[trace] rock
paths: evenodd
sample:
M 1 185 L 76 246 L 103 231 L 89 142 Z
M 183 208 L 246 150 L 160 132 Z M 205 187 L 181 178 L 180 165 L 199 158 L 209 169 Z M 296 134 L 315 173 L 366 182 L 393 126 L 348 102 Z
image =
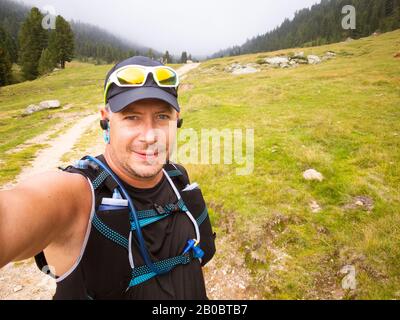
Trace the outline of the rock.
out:
M 380 32 L 375 32 L 371 35 L 375 37 L 380 35 Z
M 345 205 L 344 208 L 345 209 L 349 210 L 360 209 L 370 212 L 374 209 L 374 201 L 370 198 L 366 196 L 357 196 L 352 199 L 352 202 Z
M 26 116 L 42 110 L 48 109 L 52 109 L 59 108 L 60 106 L 60 101 L 58 100 L 49 100 L 47 101 L 43 101 L 38 104 L 40 105 L 35 105 L 33 104 L 28 106 L 22 114 L 24 116 Z
M 349 37 L 344 41 L 346 42 L 350 42 L 354 41 L 354 39 L 350 37 Z
M 297 52 L 290 58 L 293 59 L 301 59 L 305 58 L 304 52 Z
M 265 61 L 267 64 L 274 66 L 276 66 L 280 67 L 282 65 L 288 65 L 289 63 L 289 58 L 284 56 L 281 57 L 278 57 L 266 58 Z
M 39 104 L 40 108 L 43 109 L 48 109 L 59 108 L 60 106 L 60 101 L 58 100 L 47 100 L 49 101 L 44 101 Z
M 229 66 L 225 68 L 226 73 L 227 72 L 231 72 L 235 70 L 239 70 L 239 69 L 243 68 L 242 65 L 241 65 L 237 63 L 234 63 Z
M 394 58 L 400 58 L 400 51 L 398 52 L 394 55 Z
M 23 113 L 23 115 L 29 115 L 40 110 L 40 107 L 36 105 L 31 104 L 33 105 L 29 105 Z
M 231 73 L 236 75 L 247 74 L 255 73 L 259 72 L 259 70 L 255 68 L 251 67 L 244 67 L 246 68 L 238 69 L 235 70 Z
M 310 64 L 317 64 L 321 63 L 321 60 L 318 56 L 314 55 L 308 55 L 307 57 L 309 65 Z
M 324 61 L 332 59 L 336 57 L 336 53 L 332 52 L 333 51 L 328 51 L 328 53 L 327 51 L 323 57 L 322 56 L 322 61 Z
M 18 285 L 13 288 L 14 293 L 21 291 L 23 288 L 21 285 Z
M 312 202 L 311 200 L 310 207 L 310 208 L 313 213 L 317 213 L 321 211 L 322 210 L 318 203 L 317 202 L 313 200 Z
M 309 180 L 315 180 L 322 181 L 324 179 L 323 175 L 319 172 L 313 169 L 308 169 L 310 170 L 306 170 L 303 174 L 304 179 Z

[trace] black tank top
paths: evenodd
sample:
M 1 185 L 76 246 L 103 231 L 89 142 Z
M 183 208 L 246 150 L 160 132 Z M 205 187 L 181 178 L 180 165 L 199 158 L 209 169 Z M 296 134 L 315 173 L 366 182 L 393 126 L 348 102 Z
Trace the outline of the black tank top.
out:
M 179 265 L 166 274 L 160 275 L 127 290 L 131 277 L 132 270 L 129 261 L 127 251 L 121 246 L 108 239 L 91 226 L 86 246 L 78 264 L 65 274 L 57 279 L 57 287 L 54 299 L 142 299 L 149 300 L 190 299 L 198 300 L 207 299 L 202 267 L 211 259 L 215 252 L 215 236 L 212 232 L 209 216 L 200 226 L 201 242 L 201 247 L 205 253 L 201 265 L 199 259 L 193 259 L 188 265 Z M 195 238 L 195 231 L 192 223 L 185 213 L 178 212 L 168 217 L 141 228 L 146 246 L 153 262 L 162 260 L 180 255 L 186 246 L 187 240 Z M 124 183 L 125 187 L 132 199 L 137 210 L 146 210 L 154 208 L 155 203 L 163 206 L 176 202 L 177 198 L 167 179 L 164 175 L 162 179 L 154 188 L 144 189 L 138 189 Z M 128 209 L 108 211 L 97 211 L 102 197 L 111 197 L 111 188 L 106 188 L 106 182 L 104 187 L 95 191 L 96 201 L 95 211 L 99 219 L 110 228 L 128 238 L 130 229 Z M 204 208 L 205 204 L 199 188 L 192 191 L 180 193 L 191 213 L 196 217 Z M 133 260 L 137 267 L 145 264 L 140 254 L 138 242 L 133 232 L 132 244 Z M 36 258 L 37 266 L 43 271 L 43 266 L 48 265 L 42 252 Z M 88 176 L 87 172 L 69 167 L 65 170 Z M 181 165 L 175 165 L 182 173 L 188 183 L 187 171 Z M 180 192 L 186 184 L 174 179 L 175 184 Z M 106 164 L 103 155 L 97 158 Z

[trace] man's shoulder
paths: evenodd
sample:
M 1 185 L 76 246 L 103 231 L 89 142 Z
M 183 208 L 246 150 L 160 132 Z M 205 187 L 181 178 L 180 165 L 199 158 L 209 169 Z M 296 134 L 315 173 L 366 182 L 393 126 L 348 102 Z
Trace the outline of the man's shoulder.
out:
M 172 169 L 175 169 L 176 170 L 178 175 L 182 175 L 183 177 L 189 181 L 190 180 L 189 175 L 186 169 L 183 165 L 176 163 L 170 162 L 168 166 L 166 167 L 168 168 L 172 171 L 175 171 Z

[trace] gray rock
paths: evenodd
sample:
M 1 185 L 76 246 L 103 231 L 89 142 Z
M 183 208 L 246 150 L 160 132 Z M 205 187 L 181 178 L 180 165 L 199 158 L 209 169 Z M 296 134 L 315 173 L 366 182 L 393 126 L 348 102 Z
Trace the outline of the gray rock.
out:
M 40 103 L 39 105 L 41 109 L 48 109 L 59 108 L 60 106 L 60 101 L 58 100 L 50 100 L 41 102 Z
M 29 115 L 40 110 L 40 107 L 36 105 L 31 104 L 33 105 L 29 105 L 23 113 L 23 115 Z
M 311 200 L 310 207 L 310 208 L 313 213 L 317 213 L 321 211 L 322 210 L 318 203 L 314 200 L 312 202 Z
M 22 114 L 24 116 L 30 115 L 36 112 L 47 109 L 52 109 L 59 108 L 61 105 L 59 101 L 60 100 L 49 100 L 47 101 L 43 101 L 38 104 L 40 105 L 35 105 L 33 104 L 28 106 Z
M 236 69 L 231 73 L 237 75 L 245 74 L 249 74 L 259 72 L 259 70 L 255 68 L 251 67 L 245 67 L 240 69 Z
M 308 169 L 310 170 L 306 170 L 303 174 L 304 179 L 308 180 L 312 180 L 323 181 L 324 178 L 323 175 L 319 172 L 313 169 Z
M 305 58 L 304 52 L 296 52 L 292 57 L 292 59 L 300 59 Z
M 18 285 L 13 288 L 14 293 L 21 291 L 23 288 L 21 285 Z
M 310 64 L 317 64 L 321 63 L 321 60 L 318 56 L 314 55 L 308 55 L 307 57 L 309 65 Z
M 287 57 L 281 56 L 283 57 L 278 57 L 266 58 L 265 61 L 268 64 L 274 66 L 288 65 L 289 61 L 289 58 Z

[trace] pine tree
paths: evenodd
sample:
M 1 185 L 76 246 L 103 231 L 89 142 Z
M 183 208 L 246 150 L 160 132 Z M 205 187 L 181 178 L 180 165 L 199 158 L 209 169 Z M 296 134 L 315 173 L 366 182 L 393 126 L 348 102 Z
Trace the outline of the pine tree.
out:
M 20 48 L 19 55 L 19 63 L 21 66 L 24 77 L 28 80 L 34 80 L 38 75 L 38 65 L 43 49 L 47 47 L 48 33 L 42 26 L 43 15 L 40 12 L 38 8 L 34 7 L 31 10 L 28 16 L 21 27 L 19 35 L 19 44 Z
M 49 73 L 53 70 L 56 65 L 55 57 L 53 56 L 48 48 L 47 48 L 42 51 L 41 57 L 39 61 L 38 70 L 40 75 L 43 75 Z
M 167 50 L 164 55 L 163 58 L 164 65 L 165 64 L 171 63 L 171 58 L 168 50 Z
M 180 62 L 182 63 L 186 63 L 188 59 L 187 56 L 187 52 L 184 51 L 184 53 L 183 51 L 181 57 Z
M 0 86 L 8 85 L 11 81 L 12 71 L 11 73 L 12 67 L 12 60 L 10 56 L 9 49 L 6 42 L 7 37 L 7 33 L 0 27 Z
M 65 62 L 70 62 L 74 55 L 74 35 L 69 24 L 63 17 L 59 15 L 56 19 L 56 26 L 55 30 L 52 30 L 50 35 L 49 42 L 49 49 L 51 54 L 63 70 L 65 67 Z

